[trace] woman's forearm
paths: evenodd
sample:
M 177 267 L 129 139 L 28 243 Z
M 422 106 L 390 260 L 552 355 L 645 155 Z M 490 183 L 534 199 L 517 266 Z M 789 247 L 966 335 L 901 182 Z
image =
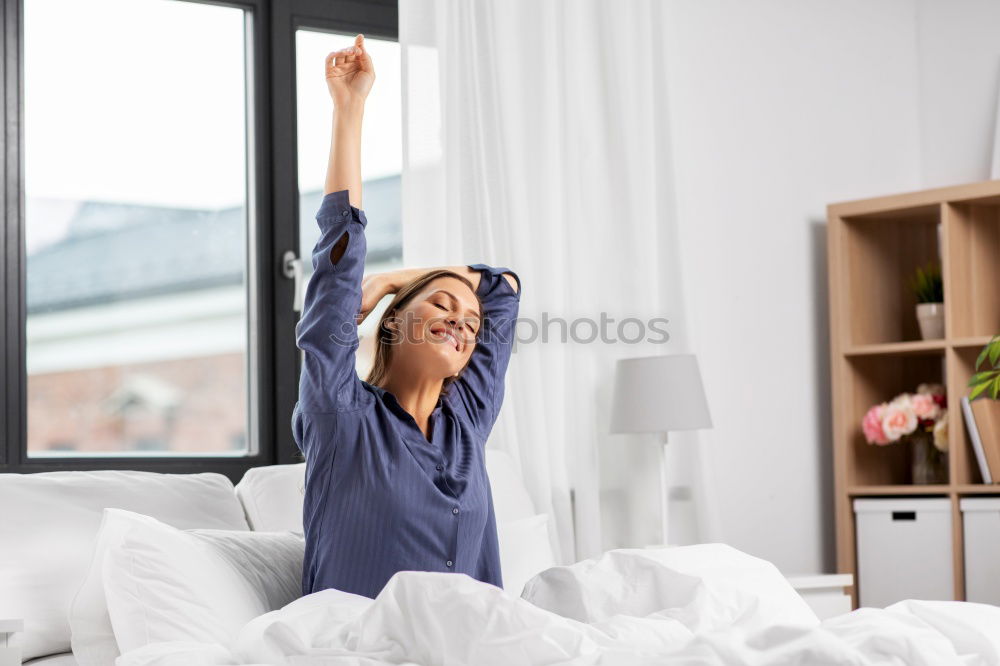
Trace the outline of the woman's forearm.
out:
M 451 266 L 398 269 L 369 275 L 364 278 L 362 285 L 363 294 L 361 308 L 358 315 L 357 322 L 359 326 L 385 295 L 398 293 L 405 285 L 431 271 L 439 269 L 447 269 L 467 278 L 470 282 L 474 291 L 478 291 L 482 275 L 481 271 L 472 269 L 465 265 Z M 518 292 L 518 286 L 513 276 L 507 273 L 503 274 L 513 290 Z
M 481 271 L 470 269 L 467 265 L 459 266 L 444 266 L 400 269 L 383 274 L 387 280 L 384 286 L 388 293 L 395 293 L 409 282 L 433 270 L 445 269 L 450 270 L 466 278 L 472 283 L 473 289 L 477 289 L 481 278 Z
M 394 293 L 410 281 L 432 270 L 444 269 L 452 271 L 468 279 L 472 285 L 473 291 L 478 291 L 482 275 L 481 271 L 472 269 L 467 265 L 459 265 L 457 266 L 444 266 L 425 268 L 402 269 L 388 273 L 387 293 Z M 510 273 L 504 273 L 503 276 L 514 291 L 518 292 L 519 286 L 515 278 Z
M 331 143 L 325 188 L 325 194 L 348 189 L 350 205 L 362 209 L 361 164 L 361 143 L 364 102 L 334 108 L 332 119 Z

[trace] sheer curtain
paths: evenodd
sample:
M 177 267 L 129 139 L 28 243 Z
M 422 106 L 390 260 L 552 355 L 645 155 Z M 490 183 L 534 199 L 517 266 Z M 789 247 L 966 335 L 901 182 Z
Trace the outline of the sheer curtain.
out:
M 488 445 L 507 450 L 517 459 L 536 506 L 554 518 L 553 545 L 559 562 L 571 563 L 611 548 L 659 542 L 658 455 L 652 439 L 607 433 L 615 358 L 687 351 L 676 237 L 665 58 L 658 27 L 663 22 L 657 0 L 608 3 L 600 0 L 408 0 L 400 3 L 400 41 L 403 64 L 404 150 L 403 184 L 404 262 L 415 266 L 483 262 L 515 269 L 523 283 L 518 339 L 508 372 L 505 403 Z M 683 460 L 686 445 L 680 441 L 671 467 L 682 476 L 693 463 Z

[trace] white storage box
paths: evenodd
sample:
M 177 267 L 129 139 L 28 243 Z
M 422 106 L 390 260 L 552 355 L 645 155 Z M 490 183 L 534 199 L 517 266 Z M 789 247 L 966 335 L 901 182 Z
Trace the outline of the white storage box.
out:
M 1000 605 L 1000 497 L 966 498 L 959 501 L 963 519 L 965 578 L 965 593 L 967 601 Z
M 856 519 L 859 606 L 884 607 L 904 599 L 954 600 L 951 522 L 951 505 L 949 498 L 880 498 L 853 500 Z

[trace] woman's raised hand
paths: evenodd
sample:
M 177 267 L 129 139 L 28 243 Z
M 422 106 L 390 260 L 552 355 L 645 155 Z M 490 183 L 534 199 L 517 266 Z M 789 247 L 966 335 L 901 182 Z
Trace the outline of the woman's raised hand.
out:
M 326 59 L 326 79 L 329 91 L 335 107 L 342 108 L 351 104 L 363 103 L 376 79 L 371 58 L 364 45 L 364 36 L 358 33 L 353 46 L 331 52 Z
M 387 293 L 394 293 L 392 286 L 384 273 L 380 273 L 365 276 L 362 282 L 362 300 L 360 310 L 355 321 L 359 326 L 381 300 Z

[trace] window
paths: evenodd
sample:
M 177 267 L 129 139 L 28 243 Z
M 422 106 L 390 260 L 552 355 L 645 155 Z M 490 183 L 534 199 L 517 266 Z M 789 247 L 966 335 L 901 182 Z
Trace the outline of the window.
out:
M 3 87 L 8 117 L 22 117 L 22 124 L 8 122 L 2 166 L 7 195 L 19 193 L 24 207 L 8 201 L 0 247 L 3 259 L 0 340 L 0 402 L 5 413 L 0 472 L 118 468 L 176 471 L 220 471 L 237 480 L 248 466 L 296 461 L 288 419 L 297 396 L 298 371 L 291 283 L 282 273 L 280 258 L 288 248 L 310 257 L 329 144 L 329 98 L 322 81 L 324 56 L 362 31 L 379 61 L 379 103 L 369 103 L 364 154 L 365 210 L 370 213 L 370 258 L 373 266 L 394 267 L 401 260 L 399 87 L 396 2 L 389 0 L 229 0 L 10 0 L 4 33 L 22 40 L 6 49 L 6 71 L 20 74 L 20 84 Z
M 245 11 L 234 7 L 156 0 L 27 0 L 24 6 L 25 120 L 27 449 L 29 456 L 155 451 L 161 453 L 231 451 L 230 432 L 248 430 L 247 417 L 247 93 Z

